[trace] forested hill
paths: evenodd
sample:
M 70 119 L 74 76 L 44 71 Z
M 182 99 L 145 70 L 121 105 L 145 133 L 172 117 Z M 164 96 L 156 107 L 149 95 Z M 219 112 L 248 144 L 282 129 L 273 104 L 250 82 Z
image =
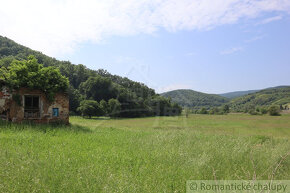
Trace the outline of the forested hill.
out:
M 250 94 L 258 92 L 262 90 L 271 89 L 284 88 L 288 86 L 278 86 L 276 87 L 271 87 L 263 89 L 251 90 L 243 91 L 227 92 L 229 93 L 218 94 L 218 95 L 231 99 L 240 97 Z
M 142 83 L 136 82 L 126 78 L 117 75 L 113 75 L 102 69 L 96 70 L 92 70 L 81 64 L 75 65 L 68 61 L 60 61 L 39 52 L 18 44 L 15 42 L 5 37 L 0 36 L 0 65 L 8 67 L 13 60 L 26 60 L 29 55 L 33 55 L 37 58 L 38 62 L 46 67 L 49 66 L 59 67 L 60 73 L 68 78 L 70 83 L 68 91 L 70 98 L 70 110 L 77 113 L 77 109 L 80 105 L 81 101 L 88 100 L 93 100 L 99 102 L 103 100 L 103 104 L 105 105 L 104 101 L 108 103 L 109 99 L 115 99 L 121 104 L 119 117 L 133 117 L 159 115 L 166 115 L 170 112 L 175 112 L 180 113 L 180 107 L 176 104 L 174 104 L 169 100 L 155 93 L 155 91 Z
M 220 106 L 230 101 L 226 98 L 218 95 L 212 94 L 208 94 L 195 91 L 188 89 L 179 89 L 181 90 L 168 91 L 170 92 L 162 93 L 161 95 L 168 98 L 182 106 L 187 107 L 189 107 L 195 109 L 199 109 L 203 107 L 208 108 Z
M 250 90 L 246 91 L 239 91 L 231 92 L 220 94 L 217 95 L 221 96 L 231 99 L 243 96 L 249 94 L 254 93 L 259 91 L 261 90 Z
M 290 103 L 290 86 L 280 86 L 282 87 L 277 87 L 265 89 L 260 91 L 237 98 L 231 100 L 229 104 L 230 104 L 231 109 L 235 111 L 247 111 L 248 109 L 252 109 L 258 106 L 259 106 L 282 105 Z

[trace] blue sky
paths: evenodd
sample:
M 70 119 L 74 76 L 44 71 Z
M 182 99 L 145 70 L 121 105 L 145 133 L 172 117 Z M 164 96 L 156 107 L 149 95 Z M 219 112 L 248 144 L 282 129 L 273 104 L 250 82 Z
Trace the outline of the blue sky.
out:
M 239 90 L 257 89 L 280 85 L 290 85 L 290 1 L 280 0 L 262 0 L 258 1 L 236 0 L 215 1 L 201 0 L 194 1 L 184 0 L 175 1 L 171 0 L 143 1 L 125 0 L 121 5 L 114 1 L 88 1 L 86 5 L 76 0 L 62 3 L 56 3 L 52 1 L 45 1 L 48 10 L 43 13 L 39 13 L 39 19 L 28 15 L 23 25 L 23 20 L 9 14 L 0 8 L 0 17 L 12 22 L 4 22 L 0 20 L 0 24 L 4 27 L 0 30 L 0 34 L 8 37 L 27 46 L 62 60 L 68 60 L 76 64 L 83 64 L 92 69 L 107 69 L 110 73 L 128 77 L 136 81 L 143 82 L 157 91 L 162 92 L 182 88 L 186 88 L 209 93 L 220 93 Z M 39 4 L 35 1 L 27 1 L 36 9 L 44 5 Z M 13 4 L 5 3 L 6 9 Z M 16 31 L 22 26 L 22 33 Z M 51 14 L 52 10 L 57 12 Z
M 126 37 L 115 37 L 109 38 L 100 44 L 85 43 L 75 52 L 58 58 L 68 60 L 77 64 L 82 63 L 92 69 L 103 68 L 114 74 L 125 76 L 137 81 L 143 82 L 161 92 L 181 88 L 188 88 L 204 92 L 217 93 L 240 90 L 257 89 L 280 85 L 290 85 L 290 20 L 287 18 L 265 24 L 258 24 L 263 18 L 251 21 L 242 21 L 233 25 L 220 26 L 212 30 L 192 31 L 188 30 L 175 32 L 169 32 L 162 30 L 153 35 L 141 35 Z M 265 16 L 266 18 L 275 17 L 275 13 Z

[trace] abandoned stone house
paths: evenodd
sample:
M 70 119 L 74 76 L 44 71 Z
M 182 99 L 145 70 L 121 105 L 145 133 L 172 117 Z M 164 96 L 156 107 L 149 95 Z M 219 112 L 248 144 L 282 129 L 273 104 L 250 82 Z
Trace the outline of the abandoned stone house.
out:
M 56 93 L 54 101 L 50 102 L 47 98 L 44 92 L 38 90 L 34 90 L 26 88 L 22 88 L 17 90 L 11 90 L 6 87 L 2 81 L 2 86 L 0 88 L 0 116 L 2 119 L 14 122 L 21 122 L 25 120 L 34 122 L 39 123 L 45 123 L 58 122 L 69 123 L 69 99 L 67 94 L 63 92 Z

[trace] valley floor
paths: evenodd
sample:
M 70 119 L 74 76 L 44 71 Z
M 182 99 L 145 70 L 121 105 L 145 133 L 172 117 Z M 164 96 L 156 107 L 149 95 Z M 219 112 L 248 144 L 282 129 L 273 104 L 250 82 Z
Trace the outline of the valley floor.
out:
M 228 115 L 190 115 L 187 119 L 183 116 L 177 117 L 159 117 L 128 119 L 117 119 L 97 118 L 89 120 L 78 117 L 70 117 L 71 126 L 39 125 L 0 123 L 0 192 L 185 192 L 185 184 L 187 180 L 210 179 L 251 179 L 255 177 L 259 179 L 269 179 L 273 175 L 275 179 L 290 179 L 290 113 L 277 117 L 263 116 L 254 116 L 242 114 L 232 114 Z

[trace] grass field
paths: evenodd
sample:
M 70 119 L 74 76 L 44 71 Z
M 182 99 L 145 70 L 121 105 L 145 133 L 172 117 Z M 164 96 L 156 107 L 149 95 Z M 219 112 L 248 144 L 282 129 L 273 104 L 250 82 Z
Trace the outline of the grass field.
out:
M 71 117 L 71 126 L 35 125 L 24 124 L 20 125 L 15 124 L 1 123 L 0 130 L 0 192 L 154 192 L 185 192 L 185 180 L 212 179 L 271 179 L 290 179 L 290 154 L 287 158 L 290 151 L 290 114 L 276 117 L 264 116 L 253 116 L 241 114 L 233 114 L 231 115 L 192 115 L 188 118 L 182 117 L 164 117 L 129 119 L 116 119 L 111 120 L 103 118 L 89 120 L 78 117 Z

